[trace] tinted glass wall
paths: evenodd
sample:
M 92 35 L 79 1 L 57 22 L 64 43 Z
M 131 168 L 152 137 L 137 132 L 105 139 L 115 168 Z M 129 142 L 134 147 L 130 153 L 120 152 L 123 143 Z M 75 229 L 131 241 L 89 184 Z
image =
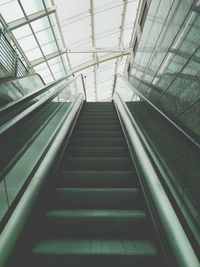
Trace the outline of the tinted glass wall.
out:
M 163 110 L 168 112 L 171 116 L 176 118 L 195 133 L 200 135 L 200 123 L 199 119 L 200 113 L 200 36 L 200 8 L 198 1 L 190 0 L 152 0 L 149 6 L 146 18 L 134 57 L 134 62 L 129 79 L 136 89 L 137 89 L 157 106 Z

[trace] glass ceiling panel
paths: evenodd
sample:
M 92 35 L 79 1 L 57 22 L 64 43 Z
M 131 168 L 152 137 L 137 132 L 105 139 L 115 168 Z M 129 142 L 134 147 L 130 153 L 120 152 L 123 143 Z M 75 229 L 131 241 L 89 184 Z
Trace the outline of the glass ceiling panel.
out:
M 42 63 L 38 65 L 33 68 L 37 71 L 36 72 L 40 73 L 40 71 L 46 68 L 48 68 L 47 64 L 46 63 Z
M 56 80 L 61 78 L 65 76 L 66 75 L 64 70 L 56 72 L 54 74 Z
M 87 19 L 81 20 L 69 25 L 65 26 L 62 27 L 62 29 L 65 40 L 69 47 L 71 47 L 73 43 L 77 43 L 86 38 L 89 39 L 91 38 L 91 28 L 90 23 L 91 25 L 91 20 L 89 16 Z
M 46 30 L 36 33 L 36 36 L 41 46 L 42 45 L 46 44 L 53 41 L 54 41 L 54 37 L 51 29 L 46 29 Z
M 68 0 L 66 1 L 60 0 L 20 0 L 27 16 L 31 14 L 35 13 L 44 9 L 43 1 L 49 7 L 55 4 L 59 20 L 58 22 L 54 13 L 48 17 L 44 17 L 35 21 L 30 24 L 41 47 L 39 47 L 28 24 L 13 31 L 14 35 L 30 61 L 37 59 L 42 57 L 41 48 L 45 56 L 64 48 L 88 50 L 92 48 L 92 38 L 95 39 L 96 46 L 99 48 L 112 47 L 118 47 L 121 28 L 123 8 L 125 3 L 123 0 L 93 0 L 94 26 L 92 24 L 90 0 L 80 1 L 82 0 Z M 88 96 L 90 100 L 94 100 L 96 95 L 95 91 L 97 88 L 98 96 L 101 91 L 105 94 L 104 90 L 112 92 L 113 78 L 117 67 L 117 71 L 123 74 L 127 56 L 121 60 L 120 58 L 101 63 L 95 67 L 93 66 L 81 71 L 86 78 L 86 82 L 90 88 Z M 51 70 L 56 80 L 65 74 L 64 72 L 62 59 L 68 68 L 70 64 L 73 68 L 88 61 L 94 59 L 93 53 L 78 53 L 74 53 L 64 54 L 48 61 L 48 66 L 45 62 L 39 65 L 34 67 L 34 70 L 40 74 L 44 78 L 45 82 L 52 82 Z M 130 43 L 138 2 L 137 0 L 129 0 L 127 6 L 121 43 L 127 47 Z M 0 8 L 3 16 L 8 23 L 14 20 L 24 17 L 24 15 L 17 0 L 0 0 Z M 105 55 L 104 53 L 98 53 L 97 56 L 101 57 Z M 58 26 L 61 26 L 61 32 L 59 31 Z M 97 83 L 95 85 L 95 77 Z
M 119 6 L 109 10 L 105 11 L 101 13 L 97 13 L 95 16 L 95 28 L 97 33 L 106 31 L 120 25 L 121 19 L 121 15 L 123 6 Z M 108 22 L 110 23 L 102 23 L 103 21 Z
M 62 63 L 56 63 L 58 64 L 53 64 L 51 67 L 52 72 L 56 73 L 62 71 L 63 71 L 63 67 Z
M 41 47 L 44 54 L 45 55 L 47 55 L 57 51 L 57 47 L 55 42 L 51 42 L 51 43 L 43 45 Z
M 34 31 L 36 32 L 41 31 L 50 27 L 50 25 L 48 19 L 45 17 L 42 18 L 32 22 L 31 25 Z
M 90 53 L 81 53 L 83 54 L 76 53 L 72 54 L 74 53 L 70 54 L 69 53 L 70 61 L 72 66 L 76 66 L 88 61 L 93 59 L 92 54 Z
M 44 6 L 42 0 L 38 1 L 39 0 L 20 0 L 20 2 L 21 2 L 26 13 L 28 15 L 35 13 L 44 9 Z
M 5 22 L 10 22 L 21 18 L 25 16 L 24 15 L 17 1 L 17 0 L 10 1 L 0 0 L 0 12 L 5 20 L 7 21 Z
M 48 59 L 48 64 L 51 66 L 60 62 L 61 62 L 61 58 L 60 57 L 57 57 L 53 58 L 49 60 Z
M 31 50 L 26 52 L 26 55 L 30 61 L 32 61 L 38 58 L 38 57 L 42 57 L 42 54 L 39 48 L 35 48 L 37 49 L 33 49 Z
M 29 25 L 25 25 L 21 27 L 12 31 L 14 35 L 17 40 L 22 38 L 27 37 L 31 35 L 32 35 L 31 29 L 30 29 Z
M 29 35 L 31 36 L 25 37 L 23 38 L 18 40 L 19 43 L 22 48 L 25 52 L 28 51 L 29 51 L 34 48 L 37 48 L 38 46 L 36 41 L 33 35 Z

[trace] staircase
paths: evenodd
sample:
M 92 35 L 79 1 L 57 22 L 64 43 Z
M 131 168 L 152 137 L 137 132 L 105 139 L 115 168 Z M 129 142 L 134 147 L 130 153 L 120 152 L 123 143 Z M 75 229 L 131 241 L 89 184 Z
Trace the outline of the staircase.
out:
M 129 153 L 127 146 L 113 103 L 86 103 L 83 107 L 64 155 L 46 208 L 43 229 L 40 240 L 33 246 L 31 262 L 33 266 L 67 266 L 71 267 L 88 266 L 121 266 L 125 267 L 130 266 L 160 266 L 160 259 L 156 244 L 155 234 L 147 212 L 144 200 L 139 188 L 137 175 Z

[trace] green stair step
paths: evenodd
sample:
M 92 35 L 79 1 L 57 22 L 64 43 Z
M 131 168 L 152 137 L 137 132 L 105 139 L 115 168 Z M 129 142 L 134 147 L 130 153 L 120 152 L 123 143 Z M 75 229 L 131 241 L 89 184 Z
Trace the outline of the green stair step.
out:
M 104 119 L 100 120 L 96 119 L 95 121 L 95 119 L 91 120 L 87 119 L 83 119 L 77 122 L 78 124 L 78 125 L 82 126 L 83 125 L 102 125 L 100 126 L 112 125 L 114 126 L 119 125 L 119 121 L 117 120 L 102 120 Z
M 137 187 L 138 185 L 138 181 L 137 176 L 135 171 L 80 171 L 74 170 L 76 171 L 62 171 L 59 178 L 57 180 L 59 179 L 58 184 L 63 187 L 91 187 L 89 188 L 96 187 L 103 187 L 116 188 Z
M 116 114 L 114 113 L 107 114 L 109 113 L 104 114 L 98 113 L 92 114 L 94 113 L 82 114 L 82 112 L 78 118 L 79 119 L 101 119 L 99 120 L 104 119 L 113 119 L 117 120 Z
M 70 141 L 70 145 L 77 146 L 124 146 L 126 143 L 124 138 L 73 138 L 73 135 Z
M 131 189 L 117 188 L 57 188 L 53 190 L 54 193 L 49 201 L 50 205 L 53 209 L 102 209 L 144 209 L 144 203 L 140 190 L 135 188 Z
M 80 130 L 76 130 L 75 132 L 74 130 L 73 136 L 76 137 L 88 137 L 101 138 L 105 138 L 118 137 L 120 137 L 118 138 L 123 137 L 123 132 L 121 131 L 92 131 L 84 130 L 86 131 Z
M 62 163 L 62 167 L 63 169 L 74 170 L 130 170 L 132 166 L 131 162 L 129 157 L 67 157 Z
M 104 147 L 98 146 L 85 147 L 83 146 L 72 146 L 68 147 L 65 153 L 67 156 L 69 155 L 73 157 L 76 156 L 83 157 L 81 156 L 90 157 L 88 156 L 96 157 L 105 156 L 110 157 L 118 157 L 127 156 L 128 152 L 128 150 L 126 146 L 102 146 Z M 64 157 L 65 159 L 65 154 Z
M 146 212 L 141 210 L 53 210 L 46 213 L 45 217 L 45 221 L 46 234 L 51 237 L 73 237 L 112 238 L 120 238 L 124 237 L 131 238 L 129 237 L 140 238 L 147 238 L 149 230 L 148 226 L 148 222 Z
M 78 124 L 75 128 L 75 130 L 79 130 L 82 131 L 80 130 L 95 131 L 116 131 L 114 130 L 120 131 L 122 130 L 119 124 L 117 125 L 96 125 L 96 124 L 94 125 L 90 124 L 84 125 L 80 125 Z
M 128 267 L 133 266 L 141 267 L 143 266 L 154 267 L 158 266 L 157 255 L 157 251 L 155 246 L 153 243 L 146 240 L 116 239 L 48 239 L 42 241 L 35 246 L 32 252 L 33 258 L 33 263 L 37 266 L 70 266 L 74 267 L 89 266 L 96 266 L 100 267 L 104 266 L 109 267 L 115 266 L 120 267 L 124 266 Z
M 116 111 L 97 111 L 93 110 L 95 111 L 81 111 L 79 118 L 82 117 L 98 117 L 96 118 L 101 117 L 112 117 L 116 118 L 117 114 L 116 116 Z

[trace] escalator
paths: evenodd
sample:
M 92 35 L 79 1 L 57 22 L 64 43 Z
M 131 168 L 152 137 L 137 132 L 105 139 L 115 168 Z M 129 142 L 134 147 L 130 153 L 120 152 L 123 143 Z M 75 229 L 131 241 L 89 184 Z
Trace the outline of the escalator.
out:
M 127 106 L 118 92 L 114 95 L 112 103 L 93 103 L 83 102 L 86 97 L 83 76 L 78 76 L 68 81 L 67 79 L 58 81 L 44 89 L 50 94 L 42 97 L 29 111 L 29 108 L 13 118 L 14 122 L 0 134 L 0 142 L 4 157 L 0 160 L 2 177 L 0 183 L 1 189 L 5 196 L 5 209 L 1 215 L 0 254 L 0 267 L 32 266 L 70 266 L 74 267 L 85 266 L 151 266 L 196 267 L 200 265 L 193 248 L 161 182 L 159 169 L 153 161 L 136 123 Z M 48 91 L 51 86 L 53 91 Z
M 113 103 L 85 103 L 79 116 L 57 171 L 53 179 L 45 188 L 34 212 L 29 221 L 28 226 L 24 234 L 9 266 L 109 266 L 165 266 L 159 243 L 146 206 L 134 165 L 131 159 L 122 129 Z

